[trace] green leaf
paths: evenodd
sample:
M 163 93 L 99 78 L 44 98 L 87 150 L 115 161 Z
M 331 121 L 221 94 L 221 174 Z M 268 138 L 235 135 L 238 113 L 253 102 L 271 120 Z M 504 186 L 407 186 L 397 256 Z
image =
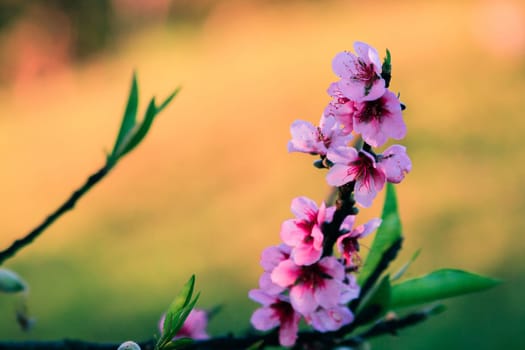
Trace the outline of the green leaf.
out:
M 175 314 L 174 321 L 172 328 L 173 335 L 175 335 L 183 325 L 190 312 L 191 312 L 200 296 L 199 292 L 196 296 L 190 303 L 177 313 Z
M 153 122 L 156 117 L 173 99 L 176 96 L 180 89 L 176 89 L 160 106 L 161 107 L 156 107 L 155 98 L 151 99 L 142 122 L 139 126 L 135 128 L 133 134 L 126 143 L 119 157 L 123 156 L 132 150 L 142 141 L 149 131 Z
M 420 304 L 432 302 L 443 299 L 481 291 L 491 288 L 499 284 L 499 280 L 475 274 L 465 271 L 449 269 L 442 269 L 421 277 L 408 280 L 392 286 L 392 291 L 391 304 L 392 308 L 407 307 Z
M 15 293 L 20 292 L 26 290 L 26 283 L 22 279 L 22 278 L 12 271 L 4 268 L 0 268 L 0 291 L 7 293 Z
M 387 183 L 386 190 L 386 195 L 382 215 L 382 222 L 378 229 L 366 260 L 358 276 L 358 284 L 362 286 L 365 285 L 370 277 L 378 278 L 380 273 L 387 267 L 390 260 L 383 259 L 383 256 L 390 251 L 402 240 L 402 230 L 398 211 L 397 202 L 394 185 Z M 397 251 L 394 249 L 393 254 L 394 258 Z M 387 266 L 379 266 L 383 262 Z M 382 268 L 381 272 L 377 268 Z
M 115 163 L 118 158 L 119 149 L 120 150 L 125 139 L 129 138 L 130 133 L 136 125 L 136 119 L 138 108 L 139 95 L 138 88 L 138 84 L 135 72 L 132 78 L 132 82 L 129 95 L 127 104 L 119 131 L 112 153 L 110 157 L 114 159 Z
M 137 118 L 138 102 L 139 98 L 138 93 L 138 85 L 135 73 L 133 76 L 131 89 L 123 119 L 120 128 L 113 150 L 107 159 L 107 164 L 111 167 L 115 165 L 121 157 L 133 150 L 144 138 L 148 133 L 155 118 L 174 98 L 181 89 L 178 88 L 170 95 L 163 102 L 159 107 L 156 106 L 154 97 L 151 99 L 141 124 L 137 124 Z
M 262 349 L 262 345 L 264 344 L 264 340 L 259 340 L 254 343 L 247 348 L 245 349 L 248 350 L 257 350 Z
M 152 98 L 149 104 L 147 109 L 143 120 L 141 124 L 135 128 L 132 135 L 123 146 L 123 148 L 119 155 L 120 158 L 135 148 L 142 140 L 145 136 L 149 130 L 157 113 L 155 105 L 155 100 L 156 99 Z
M 404 264 L 394 275 L 391 279 L 391 282 L 397 280 L 403 276 L 404 274 L 408 269 L 412 263 L 416 260 L 419 255 L 421 251 L 421 249 L 418 249 L 412 256 L 409 261 Z
M 390 74 L 391 72 L 391 54 L 389 50 L 387 48 L 386 50 L 386 55 L 383 61 L 382 66 L 382 74 Z
M 187 346 L 193 343 L 195 341 L 191 338 L 178 338 L 180 339 L 173 340 L 169 342 L 164 346 L 163 347 L 164 350 L 173 350 L 182 349 Z
M 388 311 L 390 306 L 391 292 L 390 279 L 388 274 L 365 295 L 356 311 L 356 324 L 361 325 L 371 322 L 381 317 Z
M 182 289 L 172 302 L 168 308 L 165 317 L 162 333 L 156 345 L 156 349 L 163 349 L 173 338 L 180 329 L 189 314 L 193 308 L 198 298 L 199 294 L 192 300 L 191 300 L 194 289 L 195 277 L 193 274 L 188 281 L 183 287 Z
M 161 112 L 173 99 L 180 91 L 181 88 L 179 87 L 174 90 L 174 91 L 164 102 L 157 107 L 157 114 Z

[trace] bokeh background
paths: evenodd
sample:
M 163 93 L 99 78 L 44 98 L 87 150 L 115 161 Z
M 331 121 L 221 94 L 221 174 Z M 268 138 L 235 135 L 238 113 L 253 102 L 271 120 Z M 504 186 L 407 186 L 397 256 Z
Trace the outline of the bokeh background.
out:
M 523 229 L 525 205 L 525 152 L 522 146 L 525 129 L 525 4 L 516 0 L 446 1 L 256 1 L 154 0 L 32 1 L 0 0 L 0 248 L 4 248 L 38 223 L 104 162 L 104 152 L 111 147 L 118 128 L 133 69 L 138 72 L 142 95 L 164 97 L 181 84 L 183 91 L 157 121 L 146 141 L 43 236 L 5 265 L 21 274 L 30 285 L 28 308 L 38 322 L 30 333 L 20 331 L 14 319 L 20 298 L 0 295 L 0 340 L 75 338 L 108 341 L 151 338 L 160 315 L 189 276 L 195 272 L 202 296 L 198 306 L 206 308 L 222 305 L 222 311 L 211 321 L 210 330 L 215 335 L 247 329 L 255 304 L 247 299 L 248 290 L 255 287 L 260 273 L 259 254 L 266 246 L 278 243 L 280 223 L 291 216 L 289 209 L 291 198 L 304 194 L 321 202 L 328 192 L 323 172 L 313 168 L 311 156 L 286 153 L 290 122 L 300 118 L 316 123 L 329 98 L 324 91 L 334 79 L 330 61 L 337 52 L 351 48 L 354 40 L 366 41 L 383 53 L 386 47 L 393 53 L 393 88 L 408 107 L 404 114 L 409 132 L 405 141 L 413 161 L 413 172 L 397 187 L 406 239 L 397 267 L 421 247 L 422 253 L 407 275 L 413 276 L 442 267 L 458 267 L 501 278 L 506 283 L 488 292 L 447 301 L 448 311 L 420 326 L 371 342 L 376 349 L 525 349 L 525 246 Z M 361 221 L 380 214 L 381 199 L 370 210 L 362 210 Z

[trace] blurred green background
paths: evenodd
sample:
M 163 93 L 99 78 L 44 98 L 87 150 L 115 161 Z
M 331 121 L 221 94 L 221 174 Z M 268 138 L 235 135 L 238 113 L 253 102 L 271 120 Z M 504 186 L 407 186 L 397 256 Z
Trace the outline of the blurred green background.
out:
M 418 327 L 372 342 L 376 349 L 525 349 L 525 243 L 523 231 L 525 156 L 522 145 L 525 127 L 525 4 L 516 0 L 458 1 L 198 1 L 164 0 L 30 1 L 0 0 L 0 229 L 1 249 L 36 225 L 104 162 L 104 151 L 113 146 L 133 69 L 137 69 L 143 95 L 164 97 L 180 84 L 184 90 L 159 119 L 145 142 L 79 203 L 75 211 L 66 215 L 37 241 L 5 265 L 21 274 L 30 285 L 29 311 L 38 321 L 32 332 L 22 333 L 15 322 L 16 296 L 0 295 L 0 340 L 76 338 L 106 341 L 151 338 L 160 315 L 187 278 L 194 272 L 202 295 L 198 306 L 208 308 L 221 304 L 224 310 L 210 322 L 211 334 L 245 330 L 256 304 L 247 299 L 248 290 L 255 287 L 260 273 L 259 254 L 266 246 L 278 243 L 280 223 L 290 217 L 290 199 L 303 194 L 320 201 L 328 194 L 323 172 L 311 167 L 311 156 L 286 153 L 290 122 L 298 118 L 316 122 L 329 100 L 325 90 L 334 79 L 330 61 L 339 50 L 351 49 L 354 40 L 366 41 L 382 52 L 388 47 L 393 55 L 392 91 L 401 92 L 409 134 L 404 141 L 413 160 L 413 172 L 397 187 L 406 239 L 397 267 L 421 247 L 422 253 L 407 275 L 413 276 L 442 267 L 458 267 L 501 278 L 506 283 L 488 292 L 447 301 L 448 311 Z M 370 210 L 362 210 L 361 221 L 380 214 L 380 199 Z

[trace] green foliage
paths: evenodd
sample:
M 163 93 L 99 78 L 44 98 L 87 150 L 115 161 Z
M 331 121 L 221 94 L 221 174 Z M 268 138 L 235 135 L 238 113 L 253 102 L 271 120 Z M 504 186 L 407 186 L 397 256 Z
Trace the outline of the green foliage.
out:
M 26 284 L 21 277 L 14 272 L 8 269 L 4 268 L 0 268 L 0 292 L 11 293 L 15 293 L 20 292 L 26 290 Z
M 488 289 L 498 285 L 500 281 L 488 277 L 482 276 L 465 271 L 449 269 L 442 269 L 421 277 L 407 280 L 392 286 L 391 301 L 391 308 L 407 307 L 471 293 Z
M 182 326 L 184 322 L 198 300 L 199 293 L 192 299 L 195 281 L 195 277 L 193 274 L 192 276 L 185 285 L 170 305 L 166 313 L 162 333 L 155 347 L 156 350 L 167 350 L 180 349 L 189 344 L 192 340 L 189 338 L 183 338 L 175 340 L 172 340 Z
M 382 223 L 378 229 L 371 247 L 370 252 L 358 276 L 358 282 L 362 287 L 377 270 L 384 257 L 402 238 L 402 232 L 400 220 L 398 212 L 397 202 L 394 185 L 387 183 L 386 190 L 386 196 L 382 214 Z
M 155 98 L 151 98 L 141 124 L 137 124 L 137 117 L 139 98 L 139 89 L 136 74 L 133 74 L 132 82 L 129 95 L 128 100 L 122 121 L 113 150 L 107 157 L 107 163 L 109 167 L 113 167 L 118 161 L 118 160 L 131 151 L 142 141 L 147 134 L 156 116 L 170 103 L 180 90 L 179 87 L 165 100 L 158 106 L 156 105 Z
M 409 261 L 404 264 L 396 273 L 392 276 L 391 281 L 394 281 L 400 279 L 408 269 L 412 263 L 416 260 L 419 255 L 421 251 L 419 248 L 412 256 Z
M 387 275 L 365 295 L 356 311 L 356 323 L 361 325 L 375 320 L 384 315 L 388 311 L 390 306 L 391 292 L 390 277 Z
M 387 48 L 386 51 L 386 55 L 383 62 L 382 67 L 382 74 L 391 74 L 392 67 L 391 62 L 391 54 L 389 50 Z

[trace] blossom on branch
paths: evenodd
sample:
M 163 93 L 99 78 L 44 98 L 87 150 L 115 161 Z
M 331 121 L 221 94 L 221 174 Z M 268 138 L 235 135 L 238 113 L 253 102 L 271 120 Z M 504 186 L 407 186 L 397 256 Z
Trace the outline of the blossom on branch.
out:
M 352 147 L 340 147 L 327 154 L 327 158 L 334 164 L 328 173 L 326 179 L 329 185 L 334 186 L 342 186 L 355 180 L 354 194 L 355 193 L 355 201 L 364 207 L 369 207 L 379 191 L 383 188 L 386 181 L 386 176 L 383 169 L 378 167 L 374 156 L 363 150 L 359 151 Z
M 294 262 L 299 265 L 310 265 L 318 261 L 322 255 L 323 239 L 322 224 L 331 222 L 335 211 L 335 207 L 325 207 L 324 201 L 318 209 L 316 202 L 306 197 L 297 197 L 292 202 L 291 209 L 296 217 L 295 219 L 286 220 L 281 227 L 280 236 L 284 243 L 292 247 L 291 253 L 291 257 Z
M 387 176 L 387 180 L 392 183 L 400 183 L 404 178 L 406 173 L 410 172 L 412 167 L 411 161 L 406 152 L 406 147 L 399 145 L 393 145 L 388 148 L 380 155 L 378 155 L 379 165 L 383 170 Z
M 374 147 L 380 147 L 387 141 L 389 137 L 399 140 L 405 137 L 406 133 L 406 126 L 402 118 L 401 103 L 395 94 L 387 89 L 382 96 L 375 100 L 359 102 L 354 104 L 353 116 L 353 125 L 355 132 L 360 133 L 364 141 Z
M 342 130 L 336 119 L 332 116 L 326 116 L 322 115 L 320 122 L 320 125 L 317 127 L 307 121 L 297 120 L 293 122 L 290 130 L 292 137 L 288 144 L 288 152 L 297 152 L 308 153 L 314 155 L 326 155 L 327 151 L 332 148 L 344 145 L 347 145 L 352 138 L 352 136 Z
M 304 315 L 314 312 L 318 307 L 331 308 L 339 305 L 344 289 L 343 282 L 345 278 L 344 266 L 334 257 L 329 256 L 322 259 L 313 265 L 305 266 L 300 266 L 296 264 L 290 259 L 281 262 L 274 270 L 271 275 L 272 281 L 278 285 L 286 288 L 290 287 L 290 301 L 294 309 Z
M 297 338 L 298 326 L 301 316 L 294 309 L 286 296 L 277 296 L 269 294 L 262 290 L 257 289 L 249 291 L 249 298 L 263 305 L 252 314 L 251 322 L 255 329 L 263 331 L 267 331 L 279 326 L 279 341 L 282 346 L 293 346 Z
M 324 115 L 329 116 L 335 117 L 337 121 L 341 124 L 343 132 L 349 134 L 354 130 L 353 118 L 355 111 L 355 101 L 351 100 L 342 94 L 339 88 L 337 83 L 332 83 L 326 92 L 333 98 L 325 109 Z
M 359 244 L 358 240 L 367 236 L 376 230 L 381 223 L 381 219 L 375 218 L 362 225 L 360 225 L 354 228 L 354 226 L 356 215 L 348 215 L 343 221 L 340 230 L 345 233 L 338 238 L 336 242 L 337 248 L 347 267 L 358 267 L 360 260 L 359 253 Z
M 332 62 L 333 72 L 341 78 L 337 83 L 339 89 L 343 95 L 352 100 L 360 102 L 374 100 L 383 95 L 385 90 L 385 81 L 381 76 L 382 67 L 378 53 L 373 47 L 361 42 L 354 42 L 354 48 L 357 56 L 350 52 L 345 51 L 336 55 Z

